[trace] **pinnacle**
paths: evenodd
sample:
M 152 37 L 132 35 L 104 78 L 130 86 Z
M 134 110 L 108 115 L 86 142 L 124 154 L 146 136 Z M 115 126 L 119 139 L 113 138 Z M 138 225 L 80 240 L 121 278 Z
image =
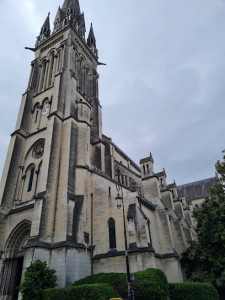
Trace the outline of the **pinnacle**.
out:
M 43 25 L 43 27 L 44 27 L 50 28 L 50 12 L 48 12 L 48 15 Z
M 94 45 L 96 48 L 96 41 L 93 29 L 92 22 L 91 25 L 87 41 L 88 45 Z
M 55 23 L 57 19 L 62 20 L 63 16 L 64 13 L 60 7 L 59 5 L 59 7 L 55 18 L 55 22 L 54 20 Z
M 41 33 L 39 34 L 44 34 L 45 36 L 49 36 L 50 32 L 50 13 L 48 13 L 48 15 L 43 25 L 42 24 Z

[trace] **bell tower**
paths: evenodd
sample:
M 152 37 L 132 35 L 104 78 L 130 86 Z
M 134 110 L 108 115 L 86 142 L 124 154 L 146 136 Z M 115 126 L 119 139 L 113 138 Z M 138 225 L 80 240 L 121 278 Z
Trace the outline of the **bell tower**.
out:
M 86 29 L 84 15 L 80 10 L 79 0 L 65 0 L 62 6 L 58 8 L 54 22 L 54 28 L 50 29 L 50 13 L 46 18 L 33 49 L 35 56 L 31 64 L 31 71 L 27 89 L 23 95 L 15 130 L 12 134 L 6 161 L 1 181 L 0 192 L 0 297 L 14 295 L 19 270 L 24 270 L 32 261 L 39 259 L 47 261 L 49 265 L 57 271 L 58 285 L 63 286 L 71 284 L 76 280 L 91 273 L 91 226 L 89 217 L 91 213 L 90 169 L 92 164 L 97 166 L 98 157 L 103 150 L 101 145 L 102 135 L 101 108 L 98 95 L 98 53 L 92 23 L 87 41 L 85 37 Z

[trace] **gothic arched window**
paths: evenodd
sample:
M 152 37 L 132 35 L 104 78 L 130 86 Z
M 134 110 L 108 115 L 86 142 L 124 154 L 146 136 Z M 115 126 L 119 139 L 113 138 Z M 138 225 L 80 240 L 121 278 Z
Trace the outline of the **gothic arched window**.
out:
M 90 82 L 91 72 L 89 68 L 87 69 L 86 78 L 86 95 L 87 99 L 90 99 L 91 95 L 91 80 Z
M 45 79 L 47 71 L 47 62 L 45 59 L 42 64 L 42 70 L 40 78 L 40 86 L 39 91 L 42 91 L 45 87 Z
M 54 64 L 54 60 L 55 56 L 53 52 L 51 55 L 51 56 L 49 74 L 48 82 L 48 86 L 51 86 L 53 83 L 53 78 L 54 74 L 53 72 Z
M 150 224 L 151 224 L 149 219 L 147 219 L 147 224 L 148 228 L 149 238 L 150 244 L 152 244 L 152 239 L 151 235 Z
M 38 112 L 39 114 L 38 108 L 35 113 L 35 123 L 37 123 L 38 117 Z
M 30 192 L 32 189 L 34 174 L 34 167 L 32 167 L 30 171 L 29 178 L 28 186 L 27 191 L 28 192 Z
M 55 61 L 54 73 L 53 76 L 60 71 L 61 65 L 61 51 L 60 49 L 57 53 L 56 57 L 54 58 L 56 58 Z
M 145 166 L 144 164 L 143 167 L 144 175 L 146 173 Z
M 111 249 L 116 248 L 116 239 L 115 224 L 115 220 L 112 218 L 111 217 L 108 221 L 109 235 L 109 248 Z
M 32 109 L 33 118 L 31 123 L 30 126 L 29 132 L 31 132 L 35 131 L 39 129 L 40 118 L 41 114 L 40 103 L 38 102 L 37 101 Z

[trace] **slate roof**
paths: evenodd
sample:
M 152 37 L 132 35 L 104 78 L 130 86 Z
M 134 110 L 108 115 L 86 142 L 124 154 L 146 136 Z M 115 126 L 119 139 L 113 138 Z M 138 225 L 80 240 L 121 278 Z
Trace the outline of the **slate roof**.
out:
M 176 183 L 171 183 L 173 184 L 169 184 L 166 186 L 170 189 L 171 188 L 176 188 L 176 186 L 177 188 Z
M 154 163 L 153 157 L 151 152 L 150 155 L 151 156 L 142 159 L 140 160 L 140 164 L 141 164 L 151 161 Z
M 140 195 L 137 196 L 137 197 L 139 201 L 141 201 L 142 204 L 147 206 L 149 209 L 154 210 L 155 210 L 157 205 L 154 204 L 142 196 Z
M 208 195 L 208 191 L 209 189 L 215 181 L 216 180 L 215 177 L 211 177 L 211 178 L 206 179 L 190 183 L 178 186 L 177 189 L 179 198 L 180 197 L 184 197 L 187 199 L 191 199 L 202 198 Z

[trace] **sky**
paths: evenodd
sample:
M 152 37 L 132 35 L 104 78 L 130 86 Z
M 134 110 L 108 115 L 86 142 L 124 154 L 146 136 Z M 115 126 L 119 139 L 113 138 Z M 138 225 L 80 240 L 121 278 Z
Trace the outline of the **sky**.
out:
M 168 184 L 175 180 L 178 185 L 203 179 L 214 176 L 215 172 L 214 166 L 216 161 L 222 158 L 222 151 L 225 147 L 225 98 L 225 0 L 119 0 L 80 0 L 80 6 L 85 15 L 87 34 L 92 21 L 99 52 L 99 61 L 108 65 L 99 67 L 98 71 L 100 75 L 99 89 L 103 115 L 103 133 L 108 136 L 129 156 L 138 164 L 141 158 L 147 157 L 151 151 L 155 162 L 154 167 L 156 173 L 166 168 Z M 14 131 L 22 94 L 26 91 L 30 70 L 30 63 L 34 58 L 34 53 L 24 49 L 25 46 L 34 48 L 35 40 L 49 11 L 52 25 L 59 5 L 62 6 L 64 0 L 22 0 L 18 1 L 8 0 L 0 0 L 1 19 L 0 76 L 0 175 L 2 172 L 10 139 L 10 134 Z

